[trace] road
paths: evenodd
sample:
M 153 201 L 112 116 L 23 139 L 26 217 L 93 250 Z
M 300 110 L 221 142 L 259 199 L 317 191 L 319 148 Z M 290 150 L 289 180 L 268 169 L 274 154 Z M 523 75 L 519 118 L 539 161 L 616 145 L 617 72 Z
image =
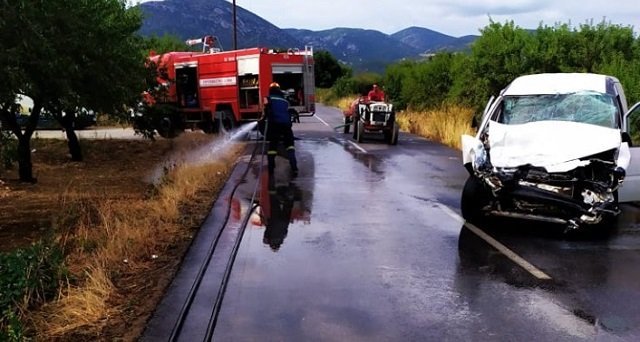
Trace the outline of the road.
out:
M 274 182 L 269 192 L 261 157 L 245 157 L 238 166 L 202 228 L 171 287 L 150 322 L 142 340 L 219 341 L 445 341 L 476 340 L 633 341 L 640 340 L 640 229 L 638 208 L 626 205 L 617 229 L 608 236 L 577 238 L 564 236 L 560 227 L 511 221 L 496 221 L 485 227 L 465 226 L 459 215 L 459 196 L 467 174 L 461 165 L 460 152 L 403 132 L 397 146 L 387 146 L 381 139 L 355 144 L 350 136 L 333 129 L 342 123 L 340 111 L 319 105 L 317 115 L 294 125 L 301 174 L 292 180 L 285 159 L 279 158 Z M 208 264 L 203 264 L 210 250 L 214 253 Z M 249 216 L 253 203 L 257 203 L 255 211 Z M 194 282 L 201 273 L 200 283 Z

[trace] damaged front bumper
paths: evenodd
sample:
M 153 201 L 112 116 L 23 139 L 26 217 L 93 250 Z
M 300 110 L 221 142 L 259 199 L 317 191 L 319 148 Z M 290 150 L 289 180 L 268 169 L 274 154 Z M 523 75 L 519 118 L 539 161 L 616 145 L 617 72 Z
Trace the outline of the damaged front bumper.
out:
M 592 162 L 587 166 L 578 168 L 569 172 L 559 173 L 548 173 L 544 169 L 527 166 L 505 169 L 495 169 L 491 172 L 475 170 L 474 174 L 484 182 L 492 194 L 490 203 L 484 208 L 485 213 L 490 215 L 548 222 L 566 225 L 570 228 L 577 228 L 584 225 L 593 225 L 598 224 L 608 217 L 616 217 L 620 212 L 618 206 L 616 192 L 624 178 L 624 169 L 612 167 L 608 163 L 600 162 Z
M 467 208 L 477 209 L 484 215 L 511 217 L 563 224 L 571 228 L 589 225 L 596 225 L 619 214 L 617 191 L 623 182 L 631 159 L 628 143 L 622 141 L 618 130 L 582 124 L 562 122 L 537 122 L 521 125 L 508 126 L 491 121 L 488 128 L 480 132 L 477 137 L 463 136 L 462 141 L 463 163 L 470 175 L 482 185 L 480 201 L 474 199 L 474 194 L 463 194 Z

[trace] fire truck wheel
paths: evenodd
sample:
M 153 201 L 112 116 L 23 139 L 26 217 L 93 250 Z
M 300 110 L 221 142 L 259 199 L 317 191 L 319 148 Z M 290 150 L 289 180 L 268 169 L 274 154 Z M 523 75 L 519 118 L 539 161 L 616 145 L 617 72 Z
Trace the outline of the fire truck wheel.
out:
M 345 116 L 343 120 L 344 126 L 344 133 L 347 134 L 349 133 L 351 124 L 350 120 L 346 117 Z
M 289 113 L 291 118 L 291 122 L 294 123 L 300 123 L 300 119 L 299 114 L 295 109 L 289 109 Z
M 162 118 L 159 125 L 157 129 L 158 132 L 161 137 L 169 139 L 171 138 L 175 138 L 179 133 L 175 126 L 170 117 L 166 117 Z
M 221 116 L 221 120 L 220 124 L 223 132 L 229 132 L 233 130 L 235 126 L 235 119 L 232 112 L 228 110 L 224 110 Z
M 362 122 L 358 120 L 357 125 L 357 135 L 356 140 L 359 144 L 360 143 L 363 141 L 364 131 L 364 126 Z

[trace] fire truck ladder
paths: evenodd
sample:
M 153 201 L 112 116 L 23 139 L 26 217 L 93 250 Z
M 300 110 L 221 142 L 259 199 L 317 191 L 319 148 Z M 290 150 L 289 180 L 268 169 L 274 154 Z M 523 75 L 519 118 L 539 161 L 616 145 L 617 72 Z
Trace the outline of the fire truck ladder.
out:
M 198 39 L 189 39 L 184 42 L 189 46 L 197 45 L 202 43 L 202 53 L 215 53 L 223 51 L 221 43 L 217 37 L 211 35 L 207 35 L 203 37 Z M 216 47 L 216 42 L 219 47 Z

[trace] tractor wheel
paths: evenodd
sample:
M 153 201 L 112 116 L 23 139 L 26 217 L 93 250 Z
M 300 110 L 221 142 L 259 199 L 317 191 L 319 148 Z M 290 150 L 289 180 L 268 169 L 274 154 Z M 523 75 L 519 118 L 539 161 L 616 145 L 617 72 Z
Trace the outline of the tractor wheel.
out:
M 392 145 L 397 145 L 399 136 L 399 127 L 397 123 L 394 123 L 393 126 L 392 130 L 390 131 L 389 144 Z
M 343 133 L 348 134 L 350 130 L 351 123 L 349 119 L 345 116 L 343 119 L 344 126 L 343 129 Z
M 364 124 L 360 121 L 358 121 L 356 127 L 357 125 L 357 135 L 356 140 L 359 144 L 360 143 L 363 141 L 364 131 Z
M 352 120 L 351 118 L 353 128 L 353 132 L 352 136 L 354 140 L 357 139 L 357 125 L 360 120 L 358 115 L 354 113 L 352 116 Z

